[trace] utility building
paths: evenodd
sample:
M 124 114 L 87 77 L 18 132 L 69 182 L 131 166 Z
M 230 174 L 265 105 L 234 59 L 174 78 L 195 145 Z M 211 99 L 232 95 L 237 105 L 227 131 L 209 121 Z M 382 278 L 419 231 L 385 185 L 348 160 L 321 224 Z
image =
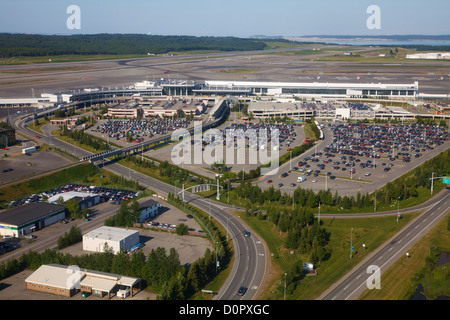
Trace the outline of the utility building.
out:
M 112 249 L 114 253 L 118 253 L 122 250 L 126 252 L 127 251 L 134 246 L 139 243 L 139 232 L 135 230 L 124 229 L 113 227 L 103 226 L 98 228 L 83 235 L 83 250 L 89 251 L 100 252 L 104 252 L 105 246 Z
M 43 203 L 30 203 L 8 210 L 0 211 L 0 236 L 9 235 L 15 237 L 19 237 L 38 230 L 55 223 L 65 218 L 65 208 L 59 205 Z

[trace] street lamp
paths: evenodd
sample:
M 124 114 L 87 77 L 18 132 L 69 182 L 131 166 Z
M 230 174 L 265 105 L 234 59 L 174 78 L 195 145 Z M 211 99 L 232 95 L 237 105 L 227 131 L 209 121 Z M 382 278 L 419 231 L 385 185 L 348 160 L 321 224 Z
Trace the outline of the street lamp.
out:
M 284 300 L 286 300 L 286 279 L 287 273 L 285 273 L 285 278 L 284 293 Z
M 350 258 L 352 258 L 353 247 L 352 242 L 352 234 L 353 228 L 351 228 L 351 247 L 350 254 Z

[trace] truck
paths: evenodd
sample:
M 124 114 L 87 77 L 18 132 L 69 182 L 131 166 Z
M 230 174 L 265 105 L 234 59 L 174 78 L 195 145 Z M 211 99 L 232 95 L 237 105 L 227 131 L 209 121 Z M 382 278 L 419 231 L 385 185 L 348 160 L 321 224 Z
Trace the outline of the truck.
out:
M 36 147 L 34 146 L 35 147 L 31 147 L 22 149 L 22 154 L 28 154 L 32 152 L 35 152 L 36 151 Z
M 306 181 L 306 177 L 302 176 L 299 176 L 297 180 L 298 184 L 299 183 Z

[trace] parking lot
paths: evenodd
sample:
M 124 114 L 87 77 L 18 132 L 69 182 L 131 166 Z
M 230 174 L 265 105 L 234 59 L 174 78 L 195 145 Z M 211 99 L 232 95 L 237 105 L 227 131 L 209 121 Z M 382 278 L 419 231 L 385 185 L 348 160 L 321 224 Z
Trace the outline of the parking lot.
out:
M 167 253 L 174 247 L 177 251 L 182 265 L 191 263 L 203 256 L 207 248 L 213 249 L 210 243 L 205 236 L 205 233 L 193 217 L 189 217 L 182 211 L 159 198 L 151 197 L 161 205 L 159 209 L 159 214 L 153 219 L 148 220 L 142 223 L 136 223 L 135 228 L 139 231 L 140 241 L 144 246 L 141 249 L 146 256 L 154 249 L 161 247 L 165 248 Z M 73 255 L 80 255 L 86 253 L 82 248 L 82 243 L 79 243 L 60 251 L 64 253 L 67 252 Z M 175 226 L 181 223 L 187 225 L 189 229 L 189 235 L 180 236 L 175 233 Z M 102 208 L 96 214 L 97 217 L 102 215 Z M 147 201 L 149 197 L 138 200 L 141 202 Z M 152 226 L 151 222 L 159 224 Z M 109 210 L 107 206 L 104 210 Z
M 86 130 L 86 132 L 111 143 L 124 147 L 137 143 L 143 142 L 169 134 L 178 129 L 187 128 L 193 125 L 191 121 L 184 119 L 173 120 L 171 119 L 162 119 L 157 118 L 153 119 L 149 119 L 139 120 L 135 119 L 123 120 L 99 120 L 98 124 Z M 128 139 L 129 136 L 130 142 Z
M 298 186 L 315 191 L 330 189 L 333 194 L 336 190 L 340 195 L 355 195 L 359 192 L 363 193 L 372 192 L 389 182 L 399 177 L 445 150 L 450 146 L 448 129 L 428 126 L 408 125 L 326 124 L 323 129 L 325 133 L 326 141 L 320 142 L 317 146 L 295 160 L 295 163 L 291 163 L 291 171 L 284 167 L 276 176 L 266 177 L 256 184 L 264 189 L 273 186 L 291 194 Z
M 196 136 L 191 136 L 191 143 L 183 141 L 176 144 L 171 144 L 165 147 L 146 152 L 145 154 L 157 160 L 162 161 L 170 159 L 174 162 L 174 157 L 182 157 L 186 150 L 190 150 L 191 154 L 190 159 L 190 163 L 184 163 L 180 165 L 184 168 L 208 177 L 215 178 L 215 173 L 210 170 L 210 161 L 212 164 L 216 158 L 218 163 L 223 162 L 229 170 L 236 173 L 242 170 L 248 172 L 262 165 L 263 160 L 260 156 L 260 152 L 266 154 L 269 159 L 274 152 L 278 157 L 287 152 L 295 145 L 304 141 L 305 137 L 303 127 L 296 124 L 292 125 L 278 124 L 262 124 L 254 122 L 241 122 L 232 123 L 226 122 L 216 129 L 220 131 L 218 136 L 208 134 L 207 132 L 203 134 L 203 140 L 196 140 Z M 271 130 L 279 129 L 279 140 L 276 144 L 271 141 Z M 201 164 L 197 164 L 196 157 L 198 157 L 197 150 L 201 152 Z M 258 140 L 258 134 L 262 137 L 267 137 L 266 141 Z M 221 156 L 216 156 L 215 151 L 216 147 Z M 258 155 L 252 158 L 252 153 Z M 239 143 L 240 137 L 243 143 Z M 234 138 L 228 138 L 234 135 Z M 265 133 L 267 128 L 267 136 Z
M 8 152 L 8 157 L 2 157 L 0 161 L 0 184 L 9 183 L 22 178 L 49 171 L 59 168 L 72 163 L 70 160 L 56 153 L 42 151 L 30 153 L 29 155 L 22 155 L 22 147 L 16 146 L 1 151 Z M 7 169 L 13 169 L 6 172 L 2 172 Z
M 58 187 L 36 194 L 31 195 L 22 199 L 17 200 L 10 203 L 13 206 L 17 206 L 29 203 L 38 203 L 50 198 L 58 194 L 66 193 L 70 191 L 83 192 L 89 194 L 95 194 L 100 195 L 100 202 L 109 202 L 113 204 L 120 204 L 124 201 L 132 199 L 138 196 L 138 192 L 127 190 L 84 185 L 72 184 L 68 184 Z

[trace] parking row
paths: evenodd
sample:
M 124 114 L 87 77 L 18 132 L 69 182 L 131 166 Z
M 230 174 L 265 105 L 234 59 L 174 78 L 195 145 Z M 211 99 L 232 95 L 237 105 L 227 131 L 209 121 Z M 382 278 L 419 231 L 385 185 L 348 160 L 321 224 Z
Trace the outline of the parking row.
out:
M 124 201 L 132 199 L 138 196 L 139 193 L 134 191 L 117 189 L 94 186 L 83 185 L 75 184 L 68 184 L 62 186 L 45 191 L 37 194 L 33 194 L 27 197 L 14 201 L 10 202 L 9 205 L 14 206 L 19 206 L 24 204 L 33 203 L 41 203 L 46 201 L 50 198 L 56 195 L 65 193 L 73 191 L 78 192 L 100 196 L 100 202 L 105 202 L 109 201 L 115 204 L 120 204 Z

